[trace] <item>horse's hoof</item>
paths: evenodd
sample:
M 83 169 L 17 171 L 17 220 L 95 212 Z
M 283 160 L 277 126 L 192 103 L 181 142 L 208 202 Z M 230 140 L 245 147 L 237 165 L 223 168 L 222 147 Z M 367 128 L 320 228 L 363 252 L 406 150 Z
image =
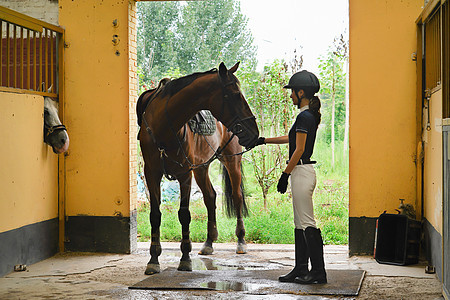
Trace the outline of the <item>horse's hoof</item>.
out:
M 200 255 L 209 255 L 213 254 L 214 250 L 212 246 L 203 245 L 203 246 L 199 252 L 197 253 Z
M 177 270 L 180 271 L 192 271 L 192 262 L 190 261 L 180 261 L 179 265 Z
M 238 243 L 237 246 L 236 253 L 239 254 L 246 254 L 247 252 L 247 245 L 242 243 Z
M 156 273 L 160 273 L 160 265 L 158 264 L 148 263 L 145 272 L 146 275 L 152 275 Z

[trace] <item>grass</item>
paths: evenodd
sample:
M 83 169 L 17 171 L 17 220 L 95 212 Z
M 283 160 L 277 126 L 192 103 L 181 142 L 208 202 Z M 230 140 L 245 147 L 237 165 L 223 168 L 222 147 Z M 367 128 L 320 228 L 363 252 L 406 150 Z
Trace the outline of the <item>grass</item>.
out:
M 317 186 L 313 198 L 316 221 L 321 229 L 325 244 L 348 244 L 348 159 L 342 155 L 343 151 L 336 151 L 336 161 L 333 167 L 331 163 L 331 150 L 328 145 L 317 142 L 314 159 L 319 162 L 316 166 L 317 176 Z M 256 181 L 252 176 L 252 170 L 250 164 L 244 163 L 244 170 L 246 177 L 246 200 L 251 214 L 244 219 L 246 231 L 246 241 L 252 243 L 294 243 L 292 203 L 289 193 L 282 195 L 276 192 L 274 184 L 269 192 L 267 210 L 264 209 L 263 200 Z M 164 202 L 161 206 L 162 218 L 161 229 L 161 241 L 181 241 L 181 228 L 177 214 L 179 206 L 179 200 L 171 202 Z M 207 232 L 207 212 L 202 200 L 191 201 L 190 210 L 191 214 L 190 237 L 193 242 L 205 242 Z M 222 206 L 221 195 L 217 199 L 217 226 L 219 234 L 218 242 L 236 242 L 235 234 L 236 218 L 228 219 Z M 149 210 L 148 204 L 139 207 L 138 216 L 138 233 L 140 241 L 148 241 L 150 237 Z M 218 161 L 211 164 L 211 178 L 215 186 L 221 186 Z M 342 149 L 342 144 L 337 142 L 336 149 Z

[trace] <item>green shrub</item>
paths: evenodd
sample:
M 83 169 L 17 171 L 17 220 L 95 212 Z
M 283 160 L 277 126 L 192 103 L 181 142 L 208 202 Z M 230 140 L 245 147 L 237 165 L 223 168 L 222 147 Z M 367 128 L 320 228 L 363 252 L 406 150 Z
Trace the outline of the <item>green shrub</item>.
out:
M 246 242 L 251 243 L 294 243 L 293 229 L 294 227 L 291 197 L 287 194 L 281 195 L 272 189 L 268 196 L 268 210 L 264 209 L 263 199 L 259 196 L 257 191 L 253 191 L 247 199 L 250 215 L 244 219 L 246 231 Z M 325 244 L 347 244 L 348 240 L 348 179 L 343 180 L 319 180 L 314 195 L 314 203 L 315 215 L 318 225 L 322 229 Z M 161 230 L 161 241 L 181 241 L 181 228 L 177 214 L 179 202 L 175 201 L 161 205 L 162 221 Z M 190 235 L 192 242 L 205 242 L 207 233 L 207 211 L 202 200 L 191 201 L 190 209 L 191 213 Z M 235 234 L 236 218 L 227 218 L 223 209 L 220 197 L 217 198 L 217 226 L 219 234 L 218 242 L 236 242 Z M 141 241 L 146 241 L 150 239 L 149 211 L 148 204 L 140 208 L 138 214 L 138 231 Z

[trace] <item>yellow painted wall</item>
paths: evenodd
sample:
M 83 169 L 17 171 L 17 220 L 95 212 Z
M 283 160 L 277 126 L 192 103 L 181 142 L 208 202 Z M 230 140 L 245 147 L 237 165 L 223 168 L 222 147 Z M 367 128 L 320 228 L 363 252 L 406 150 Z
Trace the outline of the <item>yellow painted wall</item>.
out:
M 129 103 L 129 71 L 128 36 L 129 0 L 86 0 L 82 1 L 60 0 L 59 24 L 66 29 L 65 70 L 65 122 L 71 137 L 71 143 L 66 162 L 66 216 L 86 215 L 105 216 L 121 215 L 125 217 L 130 216 L 130 207 L 133 201 L 130 190 L 130 181 L 133 177 L 130 173 L 130 146 L 131 142 L 129 116 L 133 107 Z M 114 35 L 117 35 L 118 45 L 113 44 Z M 113 25 L 113 20 L 117 20 L 117 27 Z
M 442 233 L 442 206 L 443 192 L 442 187 L 443 182 L 442 141 L 442 89 L 433 93 L 429 102 L 430 116 L 430 131 L 425 130 L 423 138 L 424 142 L 424 199 L 424 216 L 441 235 Z M 425 114 L 426 119 L 427 114 Z
M 421 11 L 423 1 L 417 0 L 376 1 L 368 0 L 349 0 L 350 28 L 350 129 L 349 133 L 350 151 L 349 159 L 350 167 L 350 196 L 349 213 L 350 217 L 377 217 L 385 210 L 392 213 L 399 203 L 399 198 L 407 199 L 405 202 L 414 204 L 416 200 L 416 168 L 415 163 L 417 139 L 416 128 L 416 64 L 411 58 L 411 54 L 416 51 L 416 28 L 415 21 Z
M 58 156 L 52 152 L 52 149 L 43 142 L 43 124 L 44 100 L 43 96 L 21 94 L 0 92 L 0 136 L 2 143 L 0 150 L 0 232 L 7 231 L 31 224 L 58 217 Z

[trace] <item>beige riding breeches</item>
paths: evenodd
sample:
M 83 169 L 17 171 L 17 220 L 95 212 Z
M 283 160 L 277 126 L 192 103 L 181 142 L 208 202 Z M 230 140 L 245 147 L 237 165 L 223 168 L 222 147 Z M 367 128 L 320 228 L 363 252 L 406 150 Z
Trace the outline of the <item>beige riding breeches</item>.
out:
M 304 230 L 308 227 L 312 227 L 316 228 L 316 223 L 314 218 L 313 203 L 312 197 L 316 184 L 316 173 L 313 164 L 308 164 L 304 165 L 297 165 L 293 170 L 290 177 L 291 181 L 291 188 L 293 204 L 294 220 L 295 228 Z

